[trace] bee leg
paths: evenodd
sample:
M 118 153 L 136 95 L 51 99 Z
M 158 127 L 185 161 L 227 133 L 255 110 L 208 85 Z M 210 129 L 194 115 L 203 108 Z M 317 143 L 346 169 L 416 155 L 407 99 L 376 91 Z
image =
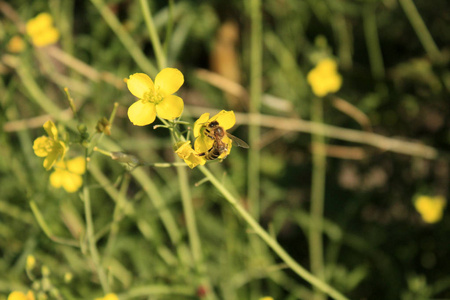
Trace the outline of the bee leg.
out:
M 197 156 L 205 156 L 206 154 L 206 152 L 201 153 L 197 154 Z

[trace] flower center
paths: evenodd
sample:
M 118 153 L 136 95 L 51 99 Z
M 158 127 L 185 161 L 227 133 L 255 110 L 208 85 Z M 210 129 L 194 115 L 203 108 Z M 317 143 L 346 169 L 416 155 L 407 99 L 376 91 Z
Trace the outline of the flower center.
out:
M 157 87 L 146 92 L 143 97 L 142 100 L 144 103 L 148 102 L 153 103 L 156 105 L 160 103 L 163 99 L 164 98 L 162 93 L 160 92 L 159 87 Z

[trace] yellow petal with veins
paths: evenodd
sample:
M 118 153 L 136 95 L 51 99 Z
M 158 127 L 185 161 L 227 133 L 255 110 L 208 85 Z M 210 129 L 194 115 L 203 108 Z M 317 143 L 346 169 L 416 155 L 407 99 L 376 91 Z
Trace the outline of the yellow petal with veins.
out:
M 144 126 L 150 124 L 155 120 L 156 116 L 156 112 L 155 105 L 152 103 L 148 103 L 150 102 L 144 103 L 143 101 L 139 100 L 130 106 L 128 110 L 128 116 L 130 120 L 134 125 L 139 126 Z
M 143 73 L 136 73 L 132 75 L 131 74 L 128 80 L 126 82 L 128 88 L 131 93 L 138 98 L 142 99 L 143 98 L 145 93 L 152 91 L 153 91 L 154 87 L 154 85 L 152 79 L 147 75 Z
M 178 69 L 174 68 L 165 68 L 158 73 L 155 79 L 155 85 L 160 91 L 165 96 L 170 95 L 178 91 L 181 86 L 183 85 L 184 81 L 184 77 L 182 73 Z

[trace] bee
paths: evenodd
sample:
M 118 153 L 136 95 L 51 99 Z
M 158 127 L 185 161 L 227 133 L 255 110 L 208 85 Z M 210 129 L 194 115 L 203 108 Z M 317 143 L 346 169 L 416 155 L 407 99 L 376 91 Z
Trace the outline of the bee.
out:
M 226 136 L 232 140 L 237 146 L 244 148 L 249 148 L 248 144 L 242 140 L 234 136 L 229 133 L 222 127 L 221 127 L 217 121 L 212 121 L 207 125 L 205 130 L 208 137 L 214 140 L 212 147 L 208 151 L 198 154 L 198 156 L 204 156 L 206 160 L 213 160 L 218 158 L 222 154 L 228 152 L 228 144 L 223 141 L 223 138 Z

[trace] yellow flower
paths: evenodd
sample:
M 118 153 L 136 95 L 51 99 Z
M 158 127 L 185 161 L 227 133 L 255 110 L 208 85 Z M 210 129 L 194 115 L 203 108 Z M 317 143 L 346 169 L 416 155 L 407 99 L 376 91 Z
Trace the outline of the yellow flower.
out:
M 213 117 L 209 118 L 209 113 L 205 113 L 201 115 L 199 119 L 195 122 L 194 127 L 194 137 L 196 137 L 194 146 L 197 153 L 202 153 L 206 152 L 213 146 L 214 140 L 207 136 L 205 130 L 209 124 L 213 121 L 217 121 L 221 127 L 227 130 L 234 126 L 236 121 L 235 116 L 233 111 L 227 111 L 223 110 Z M 222 159 L 229 155 L 232 145 L 231 139 L 226 136 L 221 140 L 228 145 L 228 150 L 220 155 L 218 159 Z
M 267 296 L 268 297 L 263 297 L 258 300 L 275 300 L 271 297 Z
M 57 160 L 62 160 L 67 150 L 65 143 L 59 140 L 58 135 L 58 131 L 54 123 L 49 120 L 43 126 L 48 135 L 49 136 L 42 136 L 38 138 L 34 141 L 33 148 L 35 154 L 39 157 L 47 157 L 44 161 L 43 165 L 46 170 L 50 170 Z
M 35 257 L 32 255 L 28 255 L 27 257 L 26 264 L 26 268 L 27 270 L 31 270 L 35 267 L 36 261 Z
M 203 157 L 198 156 L 198 153 L 192 148 L 191 143 L 190 141 L 186 142 L 181 142 L 176 146 L 178 146 L 176 151 L 175 151 L 179 157 L 185 161 L 188 166 L 192 169 L 199 165 L 204 165 L 206 161 Z
M 9 41 L 7 45 L 7 50 L 12 53 L 18 53 L 22 52 L 25 48 L 25 43 L 23 39 L 20 36 L 16 35 L 17 36 L 13 36 Z
M 29 20 L 26 24 L 26 29 L 27 33 L 31 38 L 34 45 L 38 47 L 43 47 L 57 42 L 59 38 L 60 34 L 58 30 L 53 25 L 53 20 L 52 16 L 48 13 L 42 13 L 34 18 Z
M 171 94 L 178 91 L 184 82 L 183 74 L 177 69 L 173 68 L 165 68 L 158 73 L 154 83 L 148 75 L 141 73 L 132 74 L 126 81 L 128 88 L 133 95 L 140 99 L 130 106 L 128 110 L 128 116 L 133 125 L 142 126 L 150 124 L 155 121 L 156 115 L 163 119 L 172 120 L 180 117 L 183 111 L 184 105 L 182 98 Z
M 8 300 L 35 300 L 35 299 L 34 295 L 32 291 L 28 291 L 27 295 L 22 292 L 16 291 L 14 291 L 10 293 L 7 299 Z
M 446 205 L 446 199 L 442 196 L 437 196 L 433 197 L 427 196 L 422 195 L 417 198 L 414 203 L 416 209 L 420 214 L 424 222 L 429 223 L 435 223 L 441 220 L 443 215 L 443 211 Z
M 119 300 L 118 296 L 116 294 L 112 293 L 108 293 L 108 294 L 101 298 L 97 298 L 94 300 Z
M 314 94 L 319 97 L 323 97 L 329 93 L 333 93 L 338 91 L 342 84 L 342 79 L 341 75 L 337 71 L 337 64 L 333 59 L 327 58 L 320 61 L 315 68 L 314 68 L 308 73 L 307 78 L 308 83 L 310 84 Z
M 82 157 L 77 157 L 66 162 L 62 161 L 58 162 L 55 166 L 54 171 L 50 176 L 50 183 L 53 187 L 58 188 L 63 187 L 67 192 L 72 193 L 77 191 L 82 185 L 82 177 L 81 175 L 85 173 L 86 168 L 85 159 Z

